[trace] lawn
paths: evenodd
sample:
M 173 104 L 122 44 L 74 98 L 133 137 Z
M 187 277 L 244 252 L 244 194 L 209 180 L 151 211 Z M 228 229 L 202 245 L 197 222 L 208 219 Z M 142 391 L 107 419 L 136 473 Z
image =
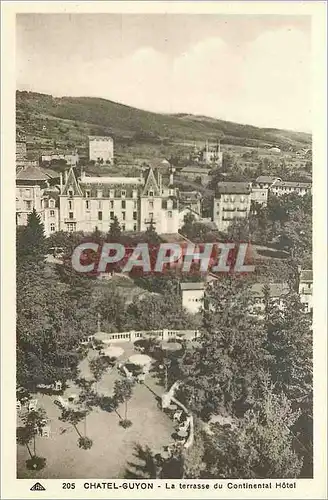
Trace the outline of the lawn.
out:
M 164 392 L 149 375 L 144 384 L 137 384 L 134 389 L 132 398 L 128 405 L 128 418 L 134 423 L 129 429 L 123 429 L 119 424 L 119 418 L 115 412 L 109 413 L 96 408 L 88 415 L 86 425 L 86 435 L 93 440 L 93 447 L 88 450 L 79 449 L 77 442 L 78 436 L 74 428 L 70 425 L 59 420 L 61 412 L 53 403 L 55 396 L 37 394 L 38 406 L 44 408 L 50 421 L 51 431 L 50 438 L 36 437 L 36 451 L 38 456 L 46 457 L 47 466 L 41 471 L 31 471 L 26 469 L 25 462 L 29 457 L 26 447 L 18 446 L 17 457 L 17 478 L 24 478 L 123 478 L 129 462 L 134 462 L 134 445 L 148 446 L 155 451 L 172 442 L 173 424 L 169 417 L 160 410 L 154 392 L 159 395 Z M 115 380 L 121 377 L 115 367 L 111 372 L 106 373 L 98 385 L 98 392 L 111 392 Z M 125 351 L 122 358 L 126 359 L 134 350 L 130 344 L 121 344 Z M 88 377 L 88 364 L 85 359 L 80 366 L 83 376 Z M 65 392 L 64 397 L 76 390 L 73 383 Z M 84 424 L 80 423 L 77 428 L 84 434 Z M 124 415 L 123 406 L 120 414 Z

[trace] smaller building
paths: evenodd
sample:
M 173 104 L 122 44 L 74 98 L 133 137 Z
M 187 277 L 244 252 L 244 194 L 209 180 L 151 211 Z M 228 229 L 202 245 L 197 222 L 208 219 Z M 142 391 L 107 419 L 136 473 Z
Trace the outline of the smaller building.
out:
M 199 313 L 203 306 L 204 301 L 205 287 L 205 282 L 181 282 L 180 285 L 181 296 L 182 302 L 182 306 L 189 312 L 193 314 Z
M 78 164 L 79 160 L 79 155 L 75 152 L 70 153 L 62 152 L 48 152 L 50 153 L 45 153 L 41 155 L 40 160 L 41 158 L 41 162 L 49 162 L 49 163 L 54 160 L 61 160 L 65 161 L 67 165 L 71 166 L 75 166 Z
M 211 169 L 207 168 L 203 168 L 196 166 L 186 166 L 180 170 L 179 175 L 183 177 L 187 178 L 193 181 L 199 182 L 200 184 L 205 185 L 209 183 L 210 179 L 210 175 Z
M 313 312 L 313 270 L 301 270 L 299 278 L 299 292 L 301 303 L 303 303 L 305 308 L 305 312 Z
M 251 184 L 246 182 L 220 182 L 217 186 L 215 193 L 213 207 L 213 219 L 219 231 L 225 232 L 233 221 L 244 219 L 247 217 L 250 211 L 251 199 Z
M 312 183 L 285 181 L 280 180 L 271 185 L 270 191 L 275 195 L 280 196 L 286 194 L 290 194 L 295 192 L 301 196 L 311 192 L 312 188 Z
M 25 141 L 21 140 L 17 140 L 16 143 L 16 161 L 21 161 L 26 159 L 27 155 L 27 146 Z
M 112 137 L 106 136 L 89 136 L 89 159 L 98 163 L 113 163 L 114 159 L 114 142 Z
M 198 191 L 179 191 L 179 200 L 181 208 L 189 207 L 190 209 L 199 215 L 201 215 L 201 206 L 202 194 Z
M 282 299 L 291 291 L 287 283 L 272 283 L 266 284 L 260 283 L 256 283 L 251 286 L 251 293 L 255 301 L 256 314 L 261 314 L 264 309 L 264 301 L 265 287 L 268 287 L 270 297 L 281 309 L 283 306 Z

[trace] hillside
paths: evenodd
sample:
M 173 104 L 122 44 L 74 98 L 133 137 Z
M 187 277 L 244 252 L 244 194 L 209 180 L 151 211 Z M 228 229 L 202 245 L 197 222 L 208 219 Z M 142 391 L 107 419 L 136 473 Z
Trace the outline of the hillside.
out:
M 76 146 L 85 148 L 87 136 L 92 134 L 107 135 L 112 135 L 117 144 L 147 143 L 152 144 L 165 144 L 198 141 L 216 141 L 217 137 L 223 134 L 222 144 L 232 144 L 244 146 L 255 146 L 276 145 L 286 150 L 289 146 L 298 147 L 311 144 L 311 136 L 308 134 L 275 129 L 266 129 L 200 116 L 185 114 L 178 114 L 174 115 L 153 113 L 103 99 L 84 97 L 69 97 L 55 98 L 50 95 L 21 91 L 16 92 L 16 115 L 17 133 L 25 135 L 32 148 L 41 149 L 54 145 L 71 147 Z

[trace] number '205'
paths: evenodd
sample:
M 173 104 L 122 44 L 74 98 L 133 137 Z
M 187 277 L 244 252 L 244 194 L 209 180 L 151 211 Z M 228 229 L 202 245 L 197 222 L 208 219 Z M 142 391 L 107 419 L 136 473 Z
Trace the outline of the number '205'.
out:
M 63 489 L 75 489 L 75 483 L 63 483 L 62 486 Z

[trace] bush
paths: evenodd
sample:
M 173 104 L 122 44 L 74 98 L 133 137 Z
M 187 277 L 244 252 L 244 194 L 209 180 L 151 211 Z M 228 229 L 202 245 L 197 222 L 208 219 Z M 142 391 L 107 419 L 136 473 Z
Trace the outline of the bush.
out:
M 85 450 L 87 450 L 91 448 L 93 444 L 93 442 L 90 438 L 86 437 L 80 437 L 78 441 L 78 443 L 79 447 Z
M 46 465 L 46 459 L 42 457 L 35 456 L 26 461 L 26 467 L 30 470 L 42 470 Z
M 122 419 L 124 420 L 120 420 L 119 425 L 125 429 L 131 427 L 132 425 L 132 421 L 128 419 Z

